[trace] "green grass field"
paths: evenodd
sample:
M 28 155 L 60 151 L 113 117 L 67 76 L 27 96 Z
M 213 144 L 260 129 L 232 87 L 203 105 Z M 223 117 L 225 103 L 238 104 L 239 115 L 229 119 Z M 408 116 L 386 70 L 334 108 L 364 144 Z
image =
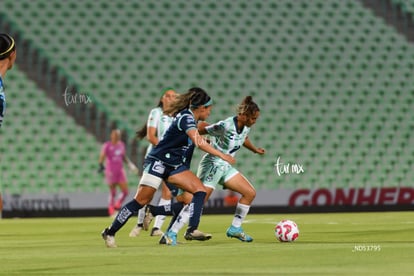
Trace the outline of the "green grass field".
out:
M 205 242 L 192 241 L 186 243 L 180 232 L 179 239 L 182 243 L 175 247 L 159 245 L 157 237 L 150 237 L 148 232 L 143 232 L 138 238 L 129 238 L 128 234 L 136 221 L 133 217 L 117 235 L 118 248 L 112 249 L 106 248 L 100 236 L 101 230 L 111 222 L 111 218 L 0 219 L 0 275 L 289 275 L 414 275 L 414 212 L 385 212 L 383 213 L 352 213 L 249 215 L 243 228 L 256 239 L 251 243 L 243 243 L 235 239 L 230 239 L 225 236 L 225 231 L 232 218 L 232 215 L 203 215 L 200 229 L 213 234 L 213 239 Z M 277 221 L 285 218 L 292 219 L 298 223 L 300 230 L 299 239 L 292 243 L 279 243 L 274 236 L 274 227 Z

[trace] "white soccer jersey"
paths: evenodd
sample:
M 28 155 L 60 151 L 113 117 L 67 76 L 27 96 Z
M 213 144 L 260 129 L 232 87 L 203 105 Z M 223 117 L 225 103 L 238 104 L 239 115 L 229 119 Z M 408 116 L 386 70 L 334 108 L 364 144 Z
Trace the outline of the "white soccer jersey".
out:
M 214 147 L 224 153 L 234 156 L 236 152 L 240 149 L 244 142 L 251 128 L 244 126 L 242 130 L 237 130 L 237 116 L 234 117 L 230 117 L 222 121 L 220 121 L 212 125 L 207 126 L 206 130 L 208 134 L 215 137 L 213 144 Z
M 171 124 L 173 118 L 170 116 L 163 114 L 163 111 L 161 107 L 157 107 L 153 109 L 150 112 L 147 122 L 147 128 L 152 127 L 156 128 L 158 140 L 161 140 L 164 134 L 168 128 Z M 147 149 L 146 154 L 146 155 L 150 152 L 154 145 L 150 144 Z

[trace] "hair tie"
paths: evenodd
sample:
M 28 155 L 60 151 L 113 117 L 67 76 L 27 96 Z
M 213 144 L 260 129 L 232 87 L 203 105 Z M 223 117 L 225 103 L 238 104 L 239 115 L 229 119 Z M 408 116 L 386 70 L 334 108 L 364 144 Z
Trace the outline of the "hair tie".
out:
M 15 48 L 15 43 L 14 39 L 10 36 L 6 34 L 0 34 L 0 39 L 6 42 L 7 44 L 5 49 L 0 49 L 0 60 L 2 60 L 8 58 Z

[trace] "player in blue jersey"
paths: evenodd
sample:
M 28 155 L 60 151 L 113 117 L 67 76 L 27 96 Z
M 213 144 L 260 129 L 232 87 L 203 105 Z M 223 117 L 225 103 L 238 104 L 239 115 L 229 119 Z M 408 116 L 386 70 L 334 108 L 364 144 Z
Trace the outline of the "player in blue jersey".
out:
M 176 93 L 171 87 L 164 90 L 157 106 L 150 111 L 147 122 L 137 133 L 137 138 L 140 139 L 146 138 L 150 143 L 147 149 L 145 156 L 146 157 L 153 147 L 157 144 L 171 124 L 173 119 L 169 114 L 165 114 L 164 110 L 168 108 L 175 98 Z M 137 223 L 128 235 L 131 237 L 137 237 L 140 233 L 142 229 L 149 230 L 143 224 L 145 213 L 145 209 L 143 208 L 139 210 Z M 159 206 L 170 204 L 172 196 L 171 192 L 165 183 L 162 183 L 161 197 L 158 203 Z M 154 225 L 151 231 L 151 236 L 158 236 L 163 235 L 161 228 L 166 217 L 164 215 L 160 215 L 155 218 Z
M 16 59 L 16 47 L 15 42 L 13 38 L 7 34 L 1 33 L 0 36 L 0 126 L 1 128 L 6 107 L 6 100 L 4 88 L 4 82 L 3 80 L 8 70 L 11 69 Z
M 12 68 L 14 63 L 16 59 L 16 47 L 14 39 L 8 34 L 0 33 L 0 128 L 1 128 L 6 107 L 6 101 L 4 85 L 3 81 L 7 71 Z M 0 217 L 1 219 L 2 207 L 3 207 L 1 191 L 1 185 L 0 188 Z
M 254 188 L 248 180 L 237 170 L 228 163 L 208 153 L 202 158 L 198 168 L 197 175 L 206 187 L 207 192 L 206 201 L 217 186 L 220 185 L 227 189 L 237 192 L 241 194 L 231 226 L 227 230 L 227 236 L 236 238 L 245 242 L 250 242 L 254 239 L 246 234 L 243 230 L 241 226 L 250 208 L 250 206 L 255 197 L 256 193 Z M 234 156 L 237 151 L 243 146 L 254 153 L 261 154 L 265 154 L 265 149 L 255 147 L 248 137 L 250 131 L 250 127 L 254 125 L 260 114 L 260 110 L 256 103 L 253 101 L 251 96 L 247 96 L 239 106 L 237 116 L 231 117 L 211 125 L 205 124 L 199 127 L 199 134 L 207 134 L 213 137 L 213 147 L 222 152 Z M 172 245 L 176 245 L 176 236 L 178 232 L 184 225 L 188 219 L 189 211 L 186 206 L 181 212 L 178 218 L 165 235 L 168 244 Z
M 195 87 L 190 89 L 186 94 L 178 95 L 171 107 L 166 113 L 175 115 L 173 122 L 157 145 L 153 148 L 144 161 L 144 170 L 134 199 L 122 207 L 112 224 L 102 232 L 102 237 L 105 241 L 106 247 L 116 247 L 115 238 L 115 234 L 128 220 L 131 216 L 135 214 L 142 208 L 152 200 L 154 194 L 161 184 L 163 180 L 172 184 L 192 194 L 193 198 L 190 204 L 191 212 L 187 234 L 195 239 L 206 238 L 205 234 L 197 229 L 199 224 L 206 193 L 206 189 L 200 180 L 195 174 L 190 171 L 189 166 L 195 146 L 204 151 L 220 158 L 231 164 L 235 164 L 235 159 L 230 154 L 225 154 L 209 145 L 206 141 L 199 133 L 197 129 L 197 122 L 200 120 L 206 120 L 210 114 L 212 106 L 212 101 L 208 94 L 201 88 Z

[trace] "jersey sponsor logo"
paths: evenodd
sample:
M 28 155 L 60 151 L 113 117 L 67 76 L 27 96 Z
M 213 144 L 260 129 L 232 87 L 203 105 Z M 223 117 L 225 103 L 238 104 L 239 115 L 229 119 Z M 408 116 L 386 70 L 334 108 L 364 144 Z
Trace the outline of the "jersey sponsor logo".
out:
M 162 162 L 158 161 L 155 161 L 153 166 L 152 169 L 155 173 L 156 172 L 160 174 L 163 174 L 165 171 L 165 167 Z

